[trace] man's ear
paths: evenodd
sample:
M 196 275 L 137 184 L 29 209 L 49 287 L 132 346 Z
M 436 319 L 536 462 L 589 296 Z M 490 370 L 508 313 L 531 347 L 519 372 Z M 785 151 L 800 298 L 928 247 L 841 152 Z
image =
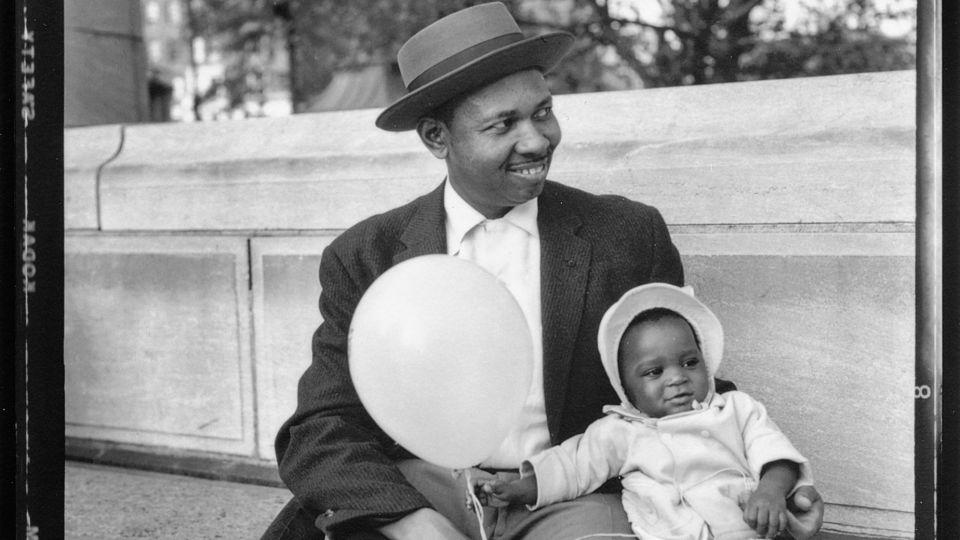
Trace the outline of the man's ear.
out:
M 447 126 L 440 121 L 429 117 L 424 117 L 419 120 L 417 127 L 417 131 L 420 138 L 423 143 L 434 156 L 439 159 L 445 159 L 448 152 L 448 135 Z

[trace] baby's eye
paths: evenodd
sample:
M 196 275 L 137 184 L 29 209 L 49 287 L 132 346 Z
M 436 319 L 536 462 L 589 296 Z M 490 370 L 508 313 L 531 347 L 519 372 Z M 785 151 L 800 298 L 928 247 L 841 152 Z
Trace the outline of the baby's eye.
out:
M 700 362 L 701 361 L 697 358 L 692 358 L 684 361 L 682 364 L 683 367 L 690 368 L 696 367 Z
M 650 378 L 656 378 L 662 374 L 662 368 L 654 368 L 646 370 L 642 373 L 642 376 Z

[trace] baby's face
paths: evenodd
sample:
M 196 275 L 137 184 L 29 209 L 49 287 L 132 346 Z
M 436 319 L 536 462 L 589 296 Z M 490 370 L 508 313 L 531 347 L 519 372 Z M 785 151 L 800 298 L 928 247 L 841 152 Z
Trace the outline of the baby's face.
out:
M 691 410 L 693 400 L 704 401 L 709 389 L 709 375 L 692 330 L 685 320 L 675 317 L 666 317 L 659 320 L 635 325 L 628 329 L 622 338 L 619 353 L 619 362 L 621 381 L 627 396 L 635 407 L 655 418 Z

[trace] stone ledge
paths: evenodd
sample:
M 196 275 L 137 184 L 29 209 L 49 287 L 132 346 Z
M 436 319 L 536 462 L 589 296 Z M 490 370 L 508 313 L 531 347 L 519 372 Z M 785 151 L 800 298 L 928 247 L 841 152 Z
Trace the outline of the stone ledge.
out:
M 875 222 L 914 221 L 914 74 L 908 71 L 559 96 L 555 108 L 566 133 L 551 172 L 554 179 L 597 192 L 618 193 L 659 206 L 669 223 Z M 444 173 L 442 164 L 422 149 L 415 133 L 385 133 L 372 126 L 377 109 L 216 123 L 136 125 L 126 127 L 123 152 L 101 170 L 101 222 L 104 230 L 337 229 L 409 200 L 440 183 Z
M 273 487 L 285 487 L 280 479 L 275 462 L 222 454 L 193 451 L 174 451 L 167 447 L 125 444 L 89 439 L 66 437 L 65 450 L 65 458 L 70 460 L 211 479 L 261 485 Z
M 98 177 L 101 168 L 117 155 L 122 150 L 123 127 L 116 125 L 65 129 L 64 134 L 64 226 L 66 230 L 89 229 L 98 229 L 98 192 L 99 188 Z

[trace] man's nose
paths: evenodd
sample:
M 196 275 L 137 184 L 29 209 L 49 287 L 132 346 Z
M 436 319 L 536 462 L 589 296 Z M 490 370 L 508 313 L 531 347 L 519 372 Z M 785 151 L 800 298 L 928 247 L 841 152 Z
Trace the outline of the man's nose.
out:
M 521 127 L 520 137 L 515 147 L 517 152 L 521 154 L 526 154 L 541 155 L 547 152 L 550 146 L 550 141 L 544 132 L 533 122 L 524 122 Z

